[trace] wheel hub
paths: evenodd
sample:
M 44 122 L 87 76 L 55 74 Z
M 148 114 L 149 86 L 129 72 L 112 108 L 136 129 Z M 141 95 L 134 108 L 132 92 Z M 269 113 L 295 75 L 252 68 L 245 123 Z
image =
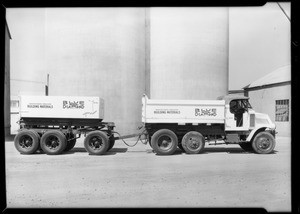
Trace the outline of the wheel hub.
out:
M 57 149 L 57 148 L 59 145 L 59 140 L 55 137 L 50 137 L 46 144 L 46 146 L 50 149 Z
M 270 145 L 270 143 L 268 139 L 262 138 L 264 139 L 261 139 L 259 143 L 259 147 L 262 149 L 267 149 Z
M 171 147 L 171 143 L 172 141 L 169 137 L 165 136 L 164 136 L 160 138 L 158 144 L 159 147 L 163 149 L 169 149 Z
M 200 144 L 200 142 L 195 139 L 191 138 L 190 138 L 188 142 L 189 147 L 193 149 L 195 149 L 199 148 Z
M 28 137 L 24 138 L 23 140 L 21 140 L 20 144 L 22 148 L 28 148 L 32 146 L 32 139 Z
M 101 139 L 96 138 L 92 138 L 91 141 L 90 145 L 93 149 L 97 149 L 101 148 L 102 144 L 102 143 Z

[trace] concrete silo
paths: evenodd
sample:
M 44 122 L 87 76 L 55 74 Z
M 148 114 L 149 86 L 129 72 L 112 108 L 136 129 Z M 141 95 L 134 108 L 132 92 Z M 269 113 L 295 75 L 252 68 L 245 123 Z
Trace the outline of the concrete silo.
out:
M 46 52 L 46 65 L 47 71 L 50 75 L 50 84 L 49 95 L 72 96 L 98 96 L 104 98 L 105 102 L 105 108 L 104 117 L 106 122 L 115 122 L 118 131 L 122 134 L 131 133 L 136 131 L 136 127 L 141 123 L 141 98 L 144 92 L 145 82 L 145 8 L 61 8 L 59 9 L 47 9 L 45 14 Z
M 226 94 L 228 89 L 228 8 L 150 8 L 150 13 L 149 17 L 150 23 L 150 40 L 149 49 L 150 55 L 150 97 L 154 99 L 215 99 L 219 96 Z

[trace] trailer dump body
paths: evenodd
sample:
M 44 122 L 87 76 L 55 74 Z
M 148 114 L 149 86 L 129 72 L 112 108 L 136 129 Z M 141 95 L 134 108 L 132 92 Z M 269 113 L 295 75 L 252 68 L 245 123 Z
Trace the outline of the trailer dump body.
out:
M 20 96 L 20 114 L 21 118 L 61 118 L 84 119 L 104 119 L 104 99 L 97 97 L 63 96 Z
M 225 106 L 225 100 L 158 100 L 148 99 L 146 95 L 144 95 L 142 101 L 143 106 L 142 111 L 142 122 L 147 123 L 200 123 L 211 123 L 224 124 L 225 120 L 224 114 Z

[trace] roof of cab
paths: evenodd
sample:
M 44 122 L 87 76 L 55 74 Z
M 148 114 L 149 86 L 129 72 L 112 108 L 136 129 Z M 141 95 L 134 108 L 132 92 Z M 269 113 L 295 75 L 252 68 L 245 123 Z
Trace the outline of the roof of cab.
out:
M 225 100 L 225 104 L 231 103 L 229 102 L 233 100 L 247 99 L 248 101 L 249 97 L 244 96 L 240 95 L 230 94 L 228 95 L 221 96 L 216 99 L 221 100 Z

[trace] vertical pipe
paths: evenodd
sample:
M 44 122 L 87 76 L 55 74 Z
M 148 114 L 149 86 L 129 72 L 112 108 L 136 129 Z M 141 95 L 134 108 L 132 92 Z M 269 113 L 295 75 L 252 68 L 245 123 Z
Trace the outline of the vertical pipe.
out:
M 150 39 L 150 8 L 145 8 L 145 94 L 149 97 L 151 97 L 150 92 L 150 83 L 151 61 L 151 53 L 150 46 L 151 48 Z
M 47 74 L 47 82 L 45 94 L 47 97 L 49 94 L 49 74 Z

